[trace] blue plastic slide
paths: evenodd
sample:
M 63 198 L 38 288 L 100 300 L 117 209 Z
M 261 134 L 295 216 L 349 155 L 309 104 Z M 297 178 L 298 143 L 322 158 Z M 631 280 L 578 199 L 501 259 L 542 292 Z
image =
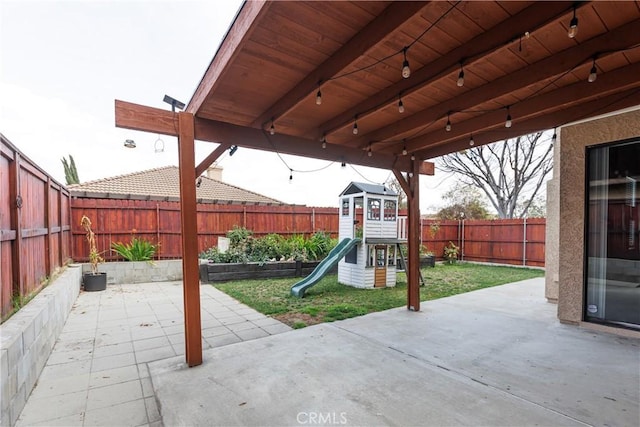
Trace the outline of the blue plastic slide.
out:
M 345 238 L 336 245 L 330 252 L 325 259 L 321 261 L 311 274 L 295 284 L 291 288 L 291 295 L 301 298 L 304 297 L 305 291 L 309 288 L 314 285 L 332 269 L 353 247 L 360 243 L 361 239 L 355 239 Z

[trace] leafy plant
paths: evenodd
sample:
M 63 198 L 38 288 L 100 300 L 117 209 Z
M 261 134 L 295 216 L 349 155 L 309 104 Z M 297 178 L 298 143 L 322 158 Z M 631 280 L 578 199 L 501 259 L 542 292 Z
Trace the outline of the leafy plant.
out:
M 148 261 L 152 260 L 157 250 L 157 246 L 144 239 L 133 236 L 130 243 L 114 242 L 110 245 L 112 250 L 117 253 L 128 261 Z
M 80 224 L 84 229 L 86 233 L 86 236 L 89 247 L 89 261 L 91 265 L 91 271 L 94 275 L 98 273 L 98 264 L 105 261 L 104 260 L 101 255 L 98 251 L 95 239 L 95 235 L 91 228 L 92 222 L 87 216 L 83 215 Z
M 337 243 L 337 239 L 331 238 L 330 234 L 319 230 L 306 240 L 303 235 L 294 235 L 288 238 L 275 234 L 269 234 L 260 238 L 254 238 L 251 231 L 244 228 L 236 227 L 227 233 L 230 243 L 227 253 L 222 253 L 215 247 L 210 248 L 200 254 L 200 257 L 218 263 L 231 263 L 262 262 L 285 260 L 299 260 L 303 261 L 323 259 Z
M 448 245 L 444 247 L 444 255 L 445 263 L 448 264 L 455 264 L 457 261 L 458 256 L 459 252 L 459 247 L 454 244 L 454 243 L 450 241 Z

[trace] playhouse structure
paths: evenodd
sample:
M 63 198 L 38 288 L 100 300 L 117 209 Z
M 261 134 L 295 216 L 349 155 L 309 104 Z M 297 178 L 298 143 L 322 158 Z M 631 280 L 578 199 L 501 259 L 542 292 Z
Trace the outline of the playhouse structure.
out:
M 360 242 L 351 249 L 338 264 L 338 281 L 343 284 L 361 288 L 388 287 L 396 285 L 396 267 L 400 249 L 399 244 L 407 241 L 404 235 L 406 218 L 398 218 L 398 195 L 384 186 L 353 182 L 340 194 L 339 223 L 339 240 L 350 239 L 360 239 Z

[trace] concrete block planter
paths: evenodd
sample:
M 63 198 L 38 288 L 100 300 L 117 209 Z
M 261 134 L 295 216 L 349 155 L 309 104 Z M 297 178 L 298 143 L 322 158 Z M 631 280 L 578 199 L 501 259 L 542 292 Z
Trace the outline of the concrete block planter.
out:
M 99 265 L 98 270 L 107 274 L 107 285 L 170 281 L 182 280 L 182 260 L 177 260 L 159 260 L 151 262 L 143 261 L 128 261 L 108 262 Z M 90 271 L 90 264 L 83 264 L 83 272 Z
M 256 263 L 201 263 L 200 268 L 200 280 L 204 283 L 218 282 L 234 280 L 266 278 L 299 277 L 303 277 L 309 275 L 321 261 L 306 262 L 298 261 L 280 261 L 278 262 Z M 337 266 L 331 272 L 332 273 L 337 273 Z

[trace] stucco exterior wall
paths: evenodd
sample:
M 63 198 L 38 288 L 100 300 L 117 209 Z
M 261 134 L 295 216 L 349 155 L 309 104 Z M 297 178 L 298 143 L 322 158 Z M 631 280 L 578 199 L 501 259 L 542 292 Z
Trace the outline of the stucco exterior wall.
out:
M 640 136 L 640 107 L 563 127 L 560 132 L 555 153 L 554 176 L 557 180 L 559 201 L 557 234 L 558 238 L 557 272 L 558 276 L 558 317 L 562 322 L 576 324 L 582 321 L 584 291 L 583 287 L 585 242 L 584 238 L 585 210 L 585 177 L 586 169 L 585 158 L 586 148 Z M 552 283 L 555 272 L 551 269 L 547 269 L 547 284 Z M 552 287 L 547 291 L 552 295 L 553 291 Z M 549 242 L 552 250 L 554 242 Z M 548 238 L 553 237 L 547 234 Z

